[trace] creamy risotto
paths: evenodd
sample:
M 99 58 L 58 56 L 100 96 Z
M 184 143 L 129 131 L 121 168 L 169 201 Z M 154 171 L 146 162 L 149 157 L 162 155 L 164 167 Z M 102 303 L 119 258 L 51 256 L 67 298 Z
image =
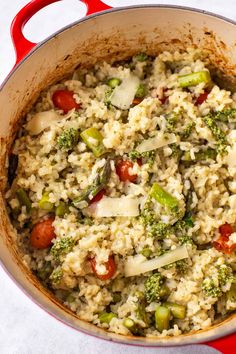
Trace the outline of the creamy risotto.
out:
M 90 69 L 78 69 L 70 77 L 44 90 L 27 117 L 15 141 L 9 160 L 9 187 L 6 195 L 11 219 L 18 236 L 18 244 L 24 262 L 56 297 L 82 319 L 110 331 L 124 335 L 155 336 L 174 336 L 194 330 L 204 329 L 226 317 L 236 308 L 235 250 L 236 246 L 236 95 L 216 85 L 211 78 L 207 56 L 190 48 L 185 54 L 164 52 L 154 58 L 142 52 L 126 61 L 112 64 L 103 62 Z

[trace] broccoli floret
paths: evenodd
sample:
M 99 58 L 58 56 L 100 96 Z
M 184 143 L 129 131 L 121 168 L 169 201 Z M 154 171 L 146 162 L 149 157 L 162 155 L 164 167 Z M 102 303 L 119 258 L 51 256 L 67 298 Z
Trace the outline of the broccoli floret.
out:
M 228 122 L 229 119 L 233 119 L 236 118 L 236 110 L 235 108 L 231 108 L 229 109 L 225 109 L 225 110 L 212 113 L 212 117 L 213 116 L 215 120 L 218 120 L 222 122 Z
M 183 259 L 183 260 L 176 261 L 175 264 L 177 272 L 181 274 L 182 275 L 186 274 L 189 268 L 188 262 L 187 261 Z
M 152 166 L 155 160 L 156 156 L 156 151 L 154 150 L 149 151 L 141 153 L 135 150 L 129 153 L 129 157 L 132 161 L 136 161 L 138 159 L 142 158 L 146 159 L 147 163 L 151 166 Z
M 54 285 L 58 285 L 60 282 L 63 276 L 63 273 L 61 268 L 59 267 L 55 269 L 54 269 L 49 278 L 50 279 L 52 284 Z
M 152 204 L 150 198 L 148 198 L 145 204 L 141 214 L 140 218 L 144 225 L 147 226 L 155 222 L 156 222 L 156 218 L 154 213 L 152 209 Z
M 180 146 L 174 143 L 168 146 L 171 148 L 172 152 L 171 157 L 174 157 L 179 161 L 183 154 L 183 152 L 180 148 Z
M 173 226 L 174 232 L 178 234 L 178 233 L 182 235 L 187 232 L 185 230 L 193 226 L 193 221 L 192 217 L 188 216 L 185 215 L 183 218 L 183 219 L 177 221 Z M 185 219 L 185 216 L 187 217 Z
M 212 131 L 211 132 L 215 139 L 217 144 L 217 151 L 221 154 L 223 154 L 226 150 L 227 143 L 226 134 L 220 129 L 215 121 L 213 116 L 210 114 L 203 117 L 203 120 L 208 128 Z
M 70 150 L 76 146 L 78 142 L 79 136 L 78 130 L 77 130 L 73 128 L 69 128 L 71 129 L 64 130 L 60 135 L 57 140 L 58 145 L 61 150 L 65 150 L 66 151 Z
M 164 237 L 169 235 L 170 227 L 169 225 L 158 221 L 152 209 L 151 202 L 152 201 L 148 200 L 147 201 L 141 214 L 140 218 L 142 222 L 146 227 L 147 228 L 148 236 L 155 237 L 160 238 L 158 239 L 163 239 Z
M 73 249 L 75 242 L 72 238 L 68 237 L 64 237 L 56 241 L 52 247 L 50 251 L 50 252 L 54 259 L 58 261 L 61 258 L 59 257 L 68 253 Z
M 191 237 L 187 235 L 182 235 L 178 237 L 178 239 L 181 245 L 185 244 L 192 245 L 193 245 L 193 241 Z
M 168 236 L 170 232 L 170 227 L 169 225 L 162 222 L 154 222 L 153 224 L 149 226 L 148 231 L 148 235 L 152 237 L 155 237 L 159 239 L 162 239 Z
M 167 265 L 163 267 L 163 268 L 167 270 L 173 268 L 174 266 L 176 270 L 179 274 L 183 275 L 186 274 L 187 270 L 188 272 L 189 267 L 188 262 L 187 264 L 186 260 L 180 260 L 178 261 L 177 261 L 173 263 Z
M 232 269 L 229 265 L 225 264 L 223 264 L 218 268 L 218 272 L 217 277 L 213 278 L 214 277 L 208 277 L 204 280 L 202 284 L 202 288 L 204 292 L 207 296 L 215 297 L 219 297 L 222 293 L 223 292 L 223 288 L 228 282 L 232 282 L 233 278 L 233 273 Z
M 221 265 L 218 271 L 218 278 L 221 285 L 222 286 L 226 285 L 229 281 L 232 281 L 233 277 L 233 273 L 232 269 L 229 265 L 225 264 Z
M 188 123 L 181 133 L 181 135 L 180 133 L 182 139 L 187 139 L 191 134 L 196 124 L 194 123 L 196 122 L 191 122 L 189 123 Z
M 202 285 L 202 289 L 206 296 L 215 298 L 219 297 L 222 293 L 220 286 L 216 283 L 218 283 L 218 281 L 213 279 L 214 278 L 206 278 L 205 280 L 204 278 Z
M 173 112 L 169 114 L 166 117 L 166 128 L 169 133 L 174 133 L 175 131 L 176 126 L 179 118 L 179 115 L 175 112 Z
M 192 218 L 189 214 L 185 214 L 184 218 L 183 219 L 178 221 L 173 225 L 172 229 L 174 234 L 177 236 L 180 243 L 181 244 L 187 244 L 191 245 L 194 243 L 191 237 L 187 235 L 187 229 L 194 226 L 194 224 Z
M 147 302 L 150 303 L 154 301 L 159 301 L 161 297 L 161 292 L 164 281 L 164 280 L 163 276 L 159 273 L 156 273 L 152 275 L 145 281 L 145 297 Z

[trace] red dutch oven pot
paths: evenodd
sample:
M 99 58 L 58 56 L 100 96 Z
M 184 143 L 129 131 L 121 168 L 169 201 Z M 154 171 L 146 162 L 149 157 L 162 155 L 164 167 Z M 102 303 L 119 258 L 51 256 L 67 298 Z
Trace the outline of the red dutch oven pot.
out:
M 60 304 L 54 296 L 45 289 L 24 265 L 18 252 L 14 245 L 16 236 L 7 215 L 4 199 L 4 192 L 6 184 L 6 158 L 22 117 L 38 96 L 42 88 L 62 78 L 78 65 L 92 65 L 101 60 L 120 60 L 132 55 L 137 52 L 146 51 L 150 54 L 155 54 L 164 50 L 185 50 L 189 45 L 208 50 L 210 59 L 215 66 L 229 76 L 236 75 L 236 24 L 232 21 L 216 15 L 199 10 L 182 7 L 163 5 L 144 5 L 113 9 L 99 0 L 83 0 L 87 7 L 88 16 L 64 28 L 39 44 L 33 43 L 27 40 L 22 33 L 23 28 L 27 21 L 38 11 L 48 5 L 61 0 L 33 0 L 20 11 L 13 20 L 11 28 L 12 38 L 16 53 L 16 65 L 3 84 L 0 91 L 0 208 L 0 258 L 2 266 L 10 276 L 31 299 L 50 314 L 64 323 L 82 332 L 104 339 L 126 344 L 131 344 L 139 346 L 172 346 L 199 343 L 205 343 L 217 349 L 223 353 L 234 353 L 236 318 L 235 313 L 218 324 L 206 329 L 177 337 L 154 338 L 146 338 L 131 336 L 123 336 L 108 332 L 93 325 L 78 319 L 75 314 Z

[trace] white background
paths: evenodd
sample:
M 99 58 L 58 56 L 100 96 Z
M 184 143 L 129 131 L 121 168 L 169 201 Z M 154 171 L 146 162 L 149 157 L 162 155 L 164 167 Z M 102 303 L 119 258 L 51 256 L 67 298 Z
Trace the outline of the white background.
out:
M 183 354 L 207 354 L 216 353 L 216 351 L 204 346 L 184 347 L 163 349 L 130 347 L 122 345 L 110 343 L 87 336 L 67 327 L 47 314 L 28 299 L 8 277 L 0 266 L 0 354 L 97 354 L 120 354 L 125 352 L 127 354 Z M 52 5 L 40 11 L 26 26 L 24 31 L 28 38 L 33 41 L 38 42 L 62 27 L 84 16 L 85 14 L 85 5 L 78 0 L 66 0 Z M 30 0 L 0 0 L 0 82 L 4 79 L 11 69 L 14 64 L 14 51 L 10 39 L 9 30 L 11 21 L 15 15 Z M 121 6 L 145 3 L 172 4 L 190 6 L 214 12 L 236 20 L 236 0 L 167 0 L 163 1 L 159 0 L 104 0 L 104 2 L 112 6 Z

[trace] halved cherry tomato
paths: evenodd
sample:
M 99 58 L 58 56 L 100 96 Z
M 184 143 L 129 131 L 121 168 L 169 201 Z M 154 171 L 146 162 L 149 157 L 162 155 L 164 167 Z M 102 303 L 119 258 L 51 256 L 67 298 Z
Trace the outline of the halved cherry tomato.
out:
M 133 100 L 132 105 L 135 105 L 133 106 L 140 104 L 143 100 L 143 98 L 136 98 L 136 96 Z
M 208 92 L 203 92 L 205 93 L 200 94 L 196 100 L 194 104 L 197 106 L 197 105 L 201 105 L 206 100 L 208 96 Z
M 97 195 L 93 197 L 90 202 L 90 206 L 92 203 L 95 203 L 101 200 L 105 194 L 106 190 L 105 192 L 105 189 L 102 189 L 101 191 L 96 194 Z
M 116 265 L 114 260 L 114 256 L 112 255 L 110 255 L 108 261 L 104 263 L 105 267 L 106 267 L 107 273 L 103 274 L 101 274 L 97 273 L 96 266 L 96 261 L 95 257 L 89 259 L 91 267 L 95 275 L 101 280 L 107 280 L 109 279 L 115 274 L 116 270 Z
M 225 223 L 219 227 L 219 231 L 221 235 L 217 240 L 213 242 L 213 245 L 217 250 L 226 254 L 230 254 L 236 250 L 236 244 L 234 244 L 230 246 L 227 244 L 230 236 L 234 231 L 231 225 L 227 223 Z
M 81 105 L 76 103 L 76 102 L 73 96 L 74 94 L 74 92 L 67 90 L 58 90 L 54 92 L 52 96 L 52 99 L 54 106 L 64 111 L 64 113 L 69 113 L 67 112 L 74 108 L 76 109 L 80 109 Z
M 221 235 L 221 236 L 229 238 L 229 236 L 233 233 L 233 229 L 231 225 L 227 223 L 224 224 L 219 227 L 219 231 Z
M 119 177 L 120 180 L 124 182 L 126 181 L 135 182 L 137 178 L 137 176 L 136 174 L 132 175 L 129 173 L 129 169 L 133 167 L 133 163 L 131 161 L 125 160 L 119 160 L 116 165 L 116 172 Z
M 32 230 L 30 238 L 30 242 L 32 246 L 33 247 L 37 249 L 43 249 L 48 248 L 51 244 L 52 239 L 56 237 L 53 225 L 54 217 L 51 217 L 46 220 L 43 220 L 34 225 L 33 229 Z

